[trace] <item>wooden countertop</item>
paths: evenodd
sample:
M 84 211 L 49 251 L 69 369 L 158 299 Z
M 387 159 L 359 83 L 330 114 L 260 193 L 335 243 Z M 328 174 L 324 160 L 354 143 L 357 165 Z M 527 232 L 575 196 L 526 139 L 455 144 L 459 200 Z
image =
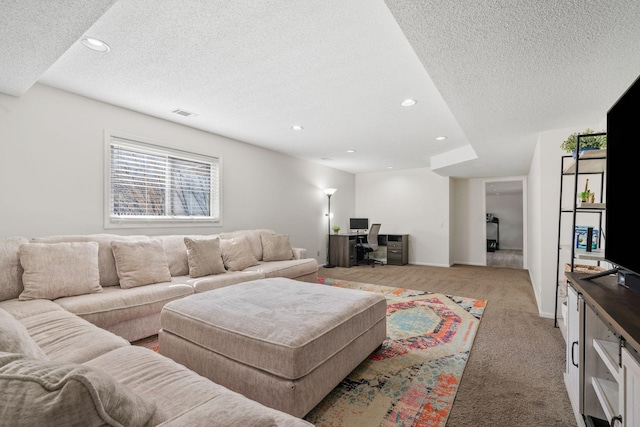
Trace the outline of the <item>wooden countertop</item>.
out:
M 590 280 L 581 280 L 581 277 L 588 275 L 588 273 L 565 272 L 572 285 L 583 297 L 588 304 L 593 307 L 597 314 L 613 328 L 615 333 L 619 334 L 627 341 L 627 345 L 633 348 L 636 352 L 640 353 L 640 293 L 637 293 L 617 284 L 617 278 L 613 275 Z

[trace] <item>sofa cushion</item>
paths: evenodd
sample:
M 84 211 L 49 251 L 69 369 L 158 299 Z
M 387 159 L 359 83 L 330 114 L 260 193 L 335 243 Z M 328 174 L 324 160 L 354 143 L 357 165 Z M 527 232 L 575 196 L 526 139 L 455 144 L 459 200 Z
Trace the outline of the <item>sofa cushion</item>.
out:
M 157 424 L 161 419 L 156 418 L 156 405 L 136 395 L 126 387 L 100 371 L 86 366 L 29 359 L 17 354 L 0 353 L 0 415 L 3 425 L 20 426 L 43 426 L 47 425 L 90 426 L 97 425 L 120 426 L 149 426 Z
M 68 363 L 83 363 L 104 353 L 114 349 L 130 345 L 128 341 L 112 333 L 102 329 L 75 315 L 64 310 L 47 312 L 21 319 L 20 321 L 25 327 L 32 338 L 51 360 Z
M 66 310 L 102 328 L 109 329 L 112 325 L 158 313 L 167 302 L 195 293 L 194 289 L 186 283 L 189 278 L 188 276 L 173 277 L 169 282 L 153 284 L 129 289 L 122 289 L 118 287 L 108 287 L 100 294 L 63 298 L 55 301 Z
M 222 259 L 220 247 L 220 241 L 219 237 L 194 239 L 186 236 L 184 240 L 187 250 L 189 270 L 189 276 L 195 278 L 223 273 L 226 271 Z
M 118 381 L 143 398 L 154 401 L 163 415 L 174 421 L 162 425 L 173 426 L 210 425 L 231 426 L 250 426 L 254 415 L 265 422 L 264 427 L 273 425 L 267 422 L 273 417 L 279 426 L 312 426 L 308 423 L 300 419 L 264 406 L 205 378 L 166 357 L 138 346 L 113 350 L 85 364 L 102 369 Z M 202 416 L 195 419 L 187 415 L 196 408 L 200 408 L 197 413 Z M 236 411 L 227 411 L 234 407 Z M 247 414 L 252 415 L 248 421 Z M 124 359 L 127 363 L 123 364 Z
M 21 245 L 28 243 L 28 239 L 21 237 L 14 237 L 0 240 L 0 301 L 8 300 L 13 298 L 17 298 L 23 290 L 22 279 L 23 270 L 19 260 L 19 249 Z
M 223 262 L 226 268 L 232 271 L 241 271 L 248 267 L 259 264 L 247 238 L 242 235 L 228 239 L 221 239 L 220 244 Z
M 60 297 L 102 292 L 99 275 L 98 262 L 98 244 L 94 242 L 68 242 L 66 243 L 28 243 L 20 246 L 20 261 L 24 270 L 23 277 L 24 291 L 19 295 L 19 300 L 46 299 L 55 299 Z
M 261 237 L 263 255 L 262 260 L 265 261 L 279 261 L 292 259 L 293 255 L 292 247 L 291 246 L 288 235 L 262 232 Z
M 171 281 L 171 276 L 166 255 L 161 241 L 157 239 L 147 239 L 149 240 L 131 241 L 112 241 L 111 244 L 116 264 L 116 268 L 120 283 L 120 287 L 125 289 L 157 283 Z
M 46 355 L 31 337 L 24 325 L 17 320 L 5 310 L 0 309 L 0 352 L 17 353 L 24 355 L 25 357 L 33 359 L 48 360 Z
M 301 259 L 281 261 L 261 262 L 257 265 L 249 267 L 244 271 L 254 271 L 262 273 L 267 278 L 281 277 L 294 279 L 301 276 L 317 273 L 318 269 L 317 261 L 313 258 L 304 258 L 306 259 Z
M 98 258 L 100 277 L 100 283 L 102 287 L 111 286 L 119 286 L 119 280 L 115 264 L 115 260 L 112 251 L 111 242 L 115 240 L 122 241 L 135 241 L 150 238 L 147 236 L 141 235 L 125 236 L 110 234 L 92 234 L 88 235 L 59 235 L 53 236 L 32 238 L 30 242 L 39 243 L 81 242 L 95 241 L 99 244 Z
M 41 299 L 26 301 L 21 301 L 16 298 L 11 300 L 0 301 L 0 307 L 10 313 L 14 318 L 18 320 L 45 312 L 54 311 L 65 311 L 62 307 L 55 302 L 48 300 Z
M 256 271 L 250 271 L 245 270 L 241 271 L 227 271 L 222 274 L 213 275 L 196 278 L 190 278 L 185 282 L 194 288 L 196 293 L 200 293 L 219 288 L 245 282 L 265 278 L 264 274 Z

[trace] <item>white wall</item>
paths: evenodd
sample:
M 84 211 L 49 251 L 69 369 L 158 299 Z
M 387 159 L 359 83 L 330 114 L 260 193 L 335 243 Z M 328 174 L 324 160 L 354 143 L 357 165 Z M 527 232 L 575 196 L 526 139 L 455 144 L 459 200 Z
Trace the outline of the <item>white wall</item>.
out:
M 20 99 L 0 94 L 0 238 L 17 235 L 38 236 L 57 234 L 116 232 L 124 234 L 163 234 L 178 233 L 211 234 L 245 228 L 265 227 L 289 234 L 294 245 L 304 247 L 323 264 L 325 259 L 327 224 L 326 220 L 327 198 L 321 190 L 326 187 L 339 188 L 332 198 L 333 223 L 347 229 L 349 216 L 364 216 L 382 224 L 381 233 L 410 233 L 410 263 L 448 267 L 454 263 L 481 265 L 486 263 L 484 184 L 487 179 L 451 179 L 442 177 L 424 168 L 353 175 L 170 122 L 40 85 L 36 85 Z M 103 223 L 103 133 L 105 128 L 173 144 L 183 144 L 186 149 L 223 157 L 223 227 L 206 227 L 104 230 Z M 541 133 L 526 183 L 526 228 L 529 234 L 524 243 L 529 272 L 541 315 L 552 317 L 555 298 L 560 160 L 563 153 L 558 146 L 570 134 L 587 128 L 600 129 L 600 124 Z
M 356 179 L 356 203 L 354 215 L 358 217 L 368 217 L 371 223 L 381 223 L 380 234 L 409 234 L 409 263 L 414 264 L 438 266 L 450 266 L 450 202 L 450 179 L 436 174 L 427 168 L 417 168 L 415 169 L 357 174 Z M 347 221 L 338 225 L 348 229 Z
M 335 187 L 339 189 L 332 198 L 332 210 L 337 220 L 344 222 L 355 211 L 355 176 L 310 162 L 297 159 L 230 139 L 100 102 L 42 85 L 36 85 L 20 98 L 0 94 L 0 237 L 98 233 L 143 234 L 155 235 L 177 233 L 210 234 L 246 228 L 270 228 L 289 235 L 293 244 L 307 249 L 309 255 L 324 263 L 326 251 L 326 222 L 327 198 L 321 190 L 326 187 Z M 183 147 L 187 150 L 223 158 L 223 227 L 206 227 L 105 230 L 103 226 L 103 132 L 105 128 Z
M 523 197 L 521 194 L 515 195 L 503 194 L 505 195 L 486 195 L 486 213 L 493 213 L 499 221 L 499 248 L 502 250 L 523 250 Z M 496 232 L 496 224 L 485 224 L 487 238 L 495 238 Z

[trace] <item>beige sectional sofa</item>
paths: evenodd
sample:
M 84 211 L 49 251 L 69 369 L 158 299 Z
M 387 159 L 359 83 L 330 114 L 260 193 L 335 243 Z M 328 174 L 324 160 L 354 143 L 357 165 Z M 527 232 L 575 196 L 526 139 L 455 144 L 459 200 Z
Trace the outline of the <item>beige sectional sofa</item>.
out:
M 316 282 L 318 267 L 316 260 L 306 258 L 306 250 L 287 246 L 288 238 L 268 230 L 242 230 L 213 236 L 122 236 L 110 234 L 56 236 L 32 238 L 17 237 L 0 240 L 0 420 L 7 425 L 136 425 L 310 426 L 305 421 L 259 404 L 225 388 L 148 349 L 131 345 L 130 341 L 156 334 L 160 328 L 160 311 L 166 303 L 189 295 L 260 278 L 283 277 L 312 282 Z

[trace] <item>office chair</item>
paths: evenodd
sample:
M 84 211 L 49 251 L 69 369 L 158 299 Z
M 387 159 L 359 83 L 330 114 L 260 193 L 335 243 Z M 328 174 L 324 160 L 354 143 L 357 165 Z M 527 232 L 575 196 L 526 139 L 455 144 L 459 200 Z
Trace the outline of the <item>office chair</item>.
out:
M 374 267 L 376 263 L 381 265 L 385 265 L 382 261 L 374 259 L 369 257 L 370 253 L 378 250 L 378 235 L 381 225 L 382 224 L 372 224 L 367 237 L 367 241 L 365 242 L 360 241 L 359 244 L 360 249 L 364 252 L 364 263 L 365 263 Z

